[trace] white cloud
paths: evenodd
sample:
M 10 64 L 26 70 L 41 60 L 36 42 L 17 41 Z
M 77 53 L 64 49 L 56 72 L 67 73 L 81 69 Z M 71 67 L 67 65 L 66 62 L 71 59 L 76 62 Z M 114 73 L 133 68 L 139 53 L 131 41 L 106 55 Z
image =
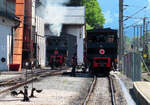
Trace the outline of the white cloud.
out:
M 111 11 L 105 11 L 107 12 L 103 12 L 104 16 L 106 20 L 106 24 L 114 22 L 113 21 L 113 16 L 111 15 Z
M 148 1 L 148 9 L 150 9 L 150 0 L 146 0 Z

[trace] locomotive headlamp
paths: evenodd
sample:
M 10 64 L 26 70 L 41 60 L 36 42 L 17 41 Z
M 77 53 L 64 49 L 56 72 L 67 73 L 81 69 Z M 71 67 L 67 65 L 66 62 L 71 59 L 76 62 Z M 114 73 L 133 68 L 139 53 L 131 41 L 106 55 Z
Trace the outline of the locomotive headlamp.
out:
M 59 53 L 58 50 L 55 50 L 54 53 L 56 55 Z
M 104 49 L 100 49 L 99 52 L 99 53 L 103 55 L 104 53 L 105 55 L 105 50 Z

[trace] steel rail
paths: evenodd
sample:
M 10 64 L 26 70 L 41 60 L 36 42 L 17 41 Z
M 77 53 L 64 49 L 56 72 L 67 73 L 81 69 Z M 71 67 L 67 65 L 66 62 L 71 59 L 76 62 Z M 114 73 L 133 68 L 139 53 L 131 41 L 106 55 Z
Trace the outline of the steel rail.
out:
M 88 105 L 88 102 L 93 91 L 97 81 L 97 77 L 95 76 L 94 76 L 92 84 L 91 84 L 89 92 L 83 104 L 84 105 Z
M 55 72 L 44 72 L 41 74 L 37 76 L 35 76 L 32 78 L 27 79 L 27 81 L 23 81 L 19 83 L 16 84 L 16 85 L 9 87 L 6 89 L 0 91 L 0 95 L 13 90 L 18 88 L 33 81 L 38 80 L 40 78 L 41 78 L 45 77 L 50 76 L 62 75 L 65 71 L 64 72 L 62 71 L 58 71 L 60 72 L 57 71 Z
M 0 87 L 5 86 L 9 86 L 14 85 L 20 83 L 25 80 L 25 73 L 23 73 L 23 75 L 15 77 L 10 78 L 0 82 Z M 50 75 L 50 74 L 55 75 L 53 74 L 59 72 L 57 70 L 53 71 L 48 71 L 44 70 L 42 71 L 41 69 L 40 71 L 36 71 L 32 72 L 35 74 L 32 75 L 29 71 L 27 74 L 27 78 L 30 79 L 30 78 L 39 76 L 43 77 L 45 76 L 47 75 L 45 74 Z M 43 73 L 43 76 L 42 75 Z
M 116 105 L 115 94 L 113 81 L 111 77 L 109 75 L 108 79 L 109 78 L 110 87 L 111 95 L 112 105 Z
M 88 105 L 88 103 L 90 99 L 90 97 L 96 85 L 97 79 L 96 75 L 95 77 L 94 75 L 93 81 L 90 87 L 89 92 L 83 104 L 81 105 Z M 116 105 L 115 94 L 114 86 L 112 78 L 109 76 L 108 78 L 109 82 L 110 90 L 111 95 L 112 105 Z

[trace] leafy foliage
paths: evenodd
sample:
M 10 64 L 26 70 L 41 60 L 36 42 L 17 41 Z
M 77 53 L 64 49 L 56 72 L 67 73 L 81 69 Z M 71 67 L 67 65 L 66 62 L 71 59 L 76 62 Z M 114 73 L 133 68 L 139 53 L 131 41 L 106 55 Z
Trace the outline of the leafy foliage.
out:
M 126 53 L 130 52 L 131 48 L 131 43 L 132 43 L 130 38 L 129 37 L 129 36 L 124 35 L 124 46 L 125 50 L 124 48 L 125 52 Z
M 102 26 L 103 26 L 104 22 L 105 24 L 105 19 L 101 9 L 97 0 L 83 0 L 83 5 L 86 6 L 86 21 L 88 25 L 87 28 L 90 26 L 90 29 L 92 27 L 96 27 L 97 25 Z
M 92 27 L 88 24 L 86 24 L 86 29 L 89 30 L 94 28 Z

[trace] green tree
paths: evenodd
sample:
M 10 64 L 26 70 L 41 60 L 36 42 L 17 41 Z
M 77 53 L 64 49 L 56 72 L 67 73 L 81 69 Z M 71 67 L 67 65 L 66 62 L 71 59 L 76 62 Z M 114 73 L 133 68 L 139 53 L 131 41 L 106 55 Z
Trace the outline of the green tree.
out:
M 91 30 L 89 29 L 93 29 L 93 27 L 92 27 L 88 24 L 86 24 L 86 29 Z
M 126 53 L 130 52 L 131 48 L 131 43 L 132 43 L 130 38 L 128 37 L 130 36 L 124 35 L 124 47 L 125 53 Z
M 87 28 L 90 27 L 91 28 L 92 27 L 96 27 L 97 25 L 102 26 L 103 26 L 104 22 L 105 24 L 105 19 L 101 9 L 97 0 L 83 0 L 83 5 L 86 6 L 86 21 L 88 25 Z

